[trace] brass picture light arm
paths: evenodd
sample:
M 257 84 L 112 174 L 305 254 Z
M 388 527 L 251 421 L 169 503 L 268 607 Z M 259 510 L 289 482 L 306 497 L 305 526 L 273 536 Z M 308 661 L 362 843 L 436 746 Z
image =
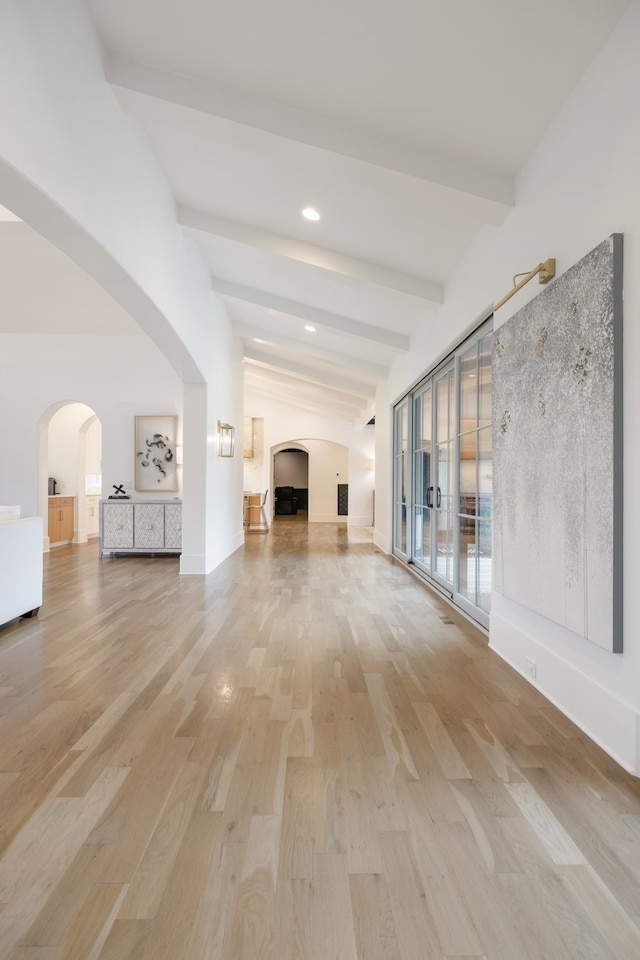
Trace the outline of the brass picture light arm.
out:
M 544 284 L 555 277 L 556 263 L 555 258 L 551 258 L 541 263 L 540 263 L 527 274 L 516 274 L 513 279 L 514 285 L 512 289 L 499 301 L 494 306 L 494 312 L 502 306 L 517 292 L 535 276 L 539 274 L 539 283 Z M 516 280 L 518 276 L 524 277 L 516 285 Z

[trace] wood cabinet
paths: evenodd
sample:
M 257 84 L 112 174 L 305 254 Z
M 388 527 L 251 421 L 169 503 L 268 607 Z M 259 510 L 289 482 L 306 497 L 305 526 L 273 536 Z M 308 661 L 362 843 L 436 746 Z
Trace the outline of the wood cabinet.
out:
M 182 501 L 100 501 L 100 557 L 106 552 L 115 553 L 180 553 L 182 540 Z
M 48 499 L 48 533 L 50 545 L 72 541 L 74 536 L 75 497 L 67 497 L 55 496 Z

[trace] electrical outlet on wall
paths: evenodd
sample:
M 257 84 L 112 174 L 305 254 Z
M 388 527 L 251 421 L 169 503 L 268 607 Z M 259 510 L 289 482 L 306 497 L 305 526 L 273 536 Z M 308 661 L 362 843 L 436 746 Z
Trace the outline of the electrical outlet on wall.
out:
M 529 658 L 526 658 L 525 668 L 527 676 L 535 680 L 537 673 L 537 663 Z

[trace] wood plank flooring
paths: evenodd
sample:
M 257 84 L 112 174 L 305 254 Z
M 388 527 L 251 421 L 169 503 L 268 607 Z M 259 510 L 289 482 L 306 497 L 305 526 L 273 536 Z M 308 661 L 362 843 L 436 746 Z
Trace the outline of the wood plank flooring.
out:
M 547 960 L 637 960 L 640 956 L 640 785 L 488 649 L 485 637 L 363 537 L 351 543 L 344 525 L 276 522 L 268 534 L 249 534 L 245 545 L 209 577 L 179 577 L 176 557 L 97 558 L 96 544 L 60 547 L 45 558 L 45 599 L 37 621 L 17 621 L 0 629 L 0 945 L 2 960 Z

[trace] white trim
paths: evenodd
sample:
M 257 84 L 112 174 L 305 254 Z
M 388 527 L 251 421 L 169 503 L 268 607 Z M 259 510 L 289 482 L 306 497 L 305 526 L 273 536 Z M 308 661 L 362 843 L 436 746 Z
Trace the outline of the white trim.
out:
M 536 634 L 518 614 L 518 605 L 493 592 L 489 647 L 536 688 L 553 704 L 628 772 L 635 776 L 640 775 L 640 715 L 635 708 L 581 670 L 578 666 L 538 640 Z M 536 674 L 535 680 L 526 672 L 526 659 L 535 662 Z M 549 635 L 547 641 L 554 639 Z

